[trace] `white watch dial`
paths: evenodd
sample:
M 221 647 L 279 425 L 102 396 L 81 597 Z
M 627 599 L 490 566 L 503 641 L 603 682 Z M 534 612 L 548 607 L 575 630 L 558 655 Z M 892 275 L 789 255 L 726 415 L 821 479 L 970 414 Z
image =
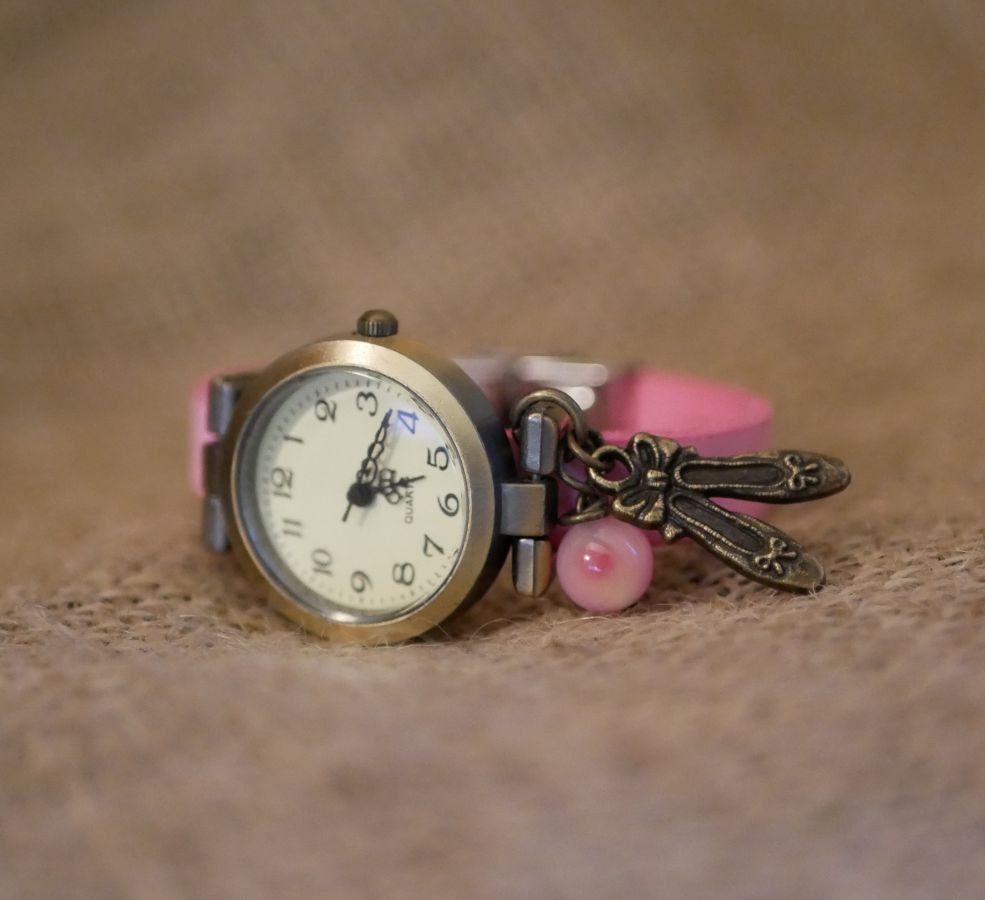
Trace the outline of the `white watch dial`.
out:
M 438 592 L 456 566 L 465 540 L 469 515 L 468 495 L 461 457 L 442 423 L 419 397 L 396 381 L 369 371 L 332 367 L 303 375 L 273 398 L 277 405 L 261 418 L 255 451 L 246 455 L 253 467 L 240 482 L 241 501 L 252 508 L 255 521 L 253 543 L 276 579 L 310 607 L 325 611 L 339 610 L 356 618 L 392 615 L 417 607 Z

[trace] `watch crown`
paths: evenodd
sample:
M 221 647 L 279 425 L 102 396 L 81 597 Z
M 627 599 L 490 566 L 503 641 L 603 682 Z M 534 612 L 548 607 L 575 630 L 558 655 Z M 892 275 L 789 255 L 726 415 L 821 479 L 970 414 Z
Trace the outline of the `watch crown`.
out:
M 356 327 L 356 334 L 367 337 L 388 337 L 396 334 L 398 330 L 398 320 L 391 312 L 381 309 L 373 309 L 365 312 L 359 317 Z

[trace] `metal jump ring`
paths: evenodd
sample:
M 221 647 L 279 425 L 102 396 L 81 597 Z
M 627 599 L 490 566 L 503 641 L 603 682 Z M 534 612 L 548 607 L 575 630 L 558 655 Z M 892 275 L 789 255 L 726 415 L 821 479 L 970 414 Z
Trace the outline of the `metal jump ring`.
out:
M 533 391 L 518 400 L 511 413 L 511 423 L 514 430 L 518 430 L 523 415 L 530 407 L 538 403 L 543 403 L 559 407 L 569 418 L 571 422 L 571 428 L 579 442 L 588 442 L 591 434 L 586 422 L 583 410 L 567 393 L 551 388 L 544 388 Z
M 555 474 L 566 485 L 573 490 L 580 496 L 584 495 L 593 496 L 598 493 L 592 484 L 587 480 L 580 479 L 568 472 L 565 466 L 566 461 L 560 448 L 559 447 L 558 462 Z
M 604 441 L 600 433 L 590 429 L 588 446 L 592 449 L 588 449 L 578 440 L 571 430 L 566 434 L 566 445 L 572 459 L 576 459 L 588 469 L 603 473 L 610 471 L 613 465 L 604 462 L 594 455 L 594 451 L 603 445 Z

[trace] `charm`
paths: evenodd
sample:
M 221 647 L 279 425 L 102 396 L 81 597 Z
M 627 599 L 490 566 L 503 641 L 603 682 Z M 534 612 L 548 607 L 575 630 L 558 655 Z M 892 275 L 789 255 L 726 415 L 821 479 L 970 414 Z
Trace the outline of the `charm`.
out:
M 586 524 L 610 515 L 644 530 L 657 530 L 668 543 L 687 536 L 748 578 L 779 589 L 807 592 L 820 588 L 826 578 L 823 566 L 790 536 L 757 518 L 719 506 L 711 498 L 743 499 L 774 504 L 789 504 L 824 498 L 847 488 L 852 477 L 841 459 L 797 450 L 768 451 L 725 457 L 701 457 L 693 447 L 683 447 L 674 440 L 642 432 L 633 435 L 625 447 L 605 443 L 598 433 L 588 428 L 582 411 L 568 395 L 553 389 L 542 389 L 525 396 L 514 408 L 514 424 L 519 422 L 523 411 L 537 405 L 564 413 L 571 423 L 557 446 L 557 462 L 553 472 L 578 495 L 574 508 L 558 518 L 559 525 Z M 571 470 L 573 462 L 584 466 L 584 479 Z
M 851 475 L 840 460 L 818 454 L 789 450 L 757 453 L 730 457 L 702 457 L 692 448 L 683 447 L 669 439 L 638 432 L 624 449 L 609 445 L 598 446 L 590 456 L 596 464 L 587 466 L 588 482 L 601 497 L 611 498 L 609 512 L 615 517 L 645 529 L 657 529 L 668 543 L 689 536 L 742 574 L 776 588 L 806 592 L 823 585 L 825 576 L 823 566 L 787 534 L 753 517 L 725 509 L 711 501 L 710 497 L 755 500 L 768 503 L 787 504 L 822 498 L 847 488 Z
M 557 554 L 556 570 L 558 579 L 566 595 L 577 605 L 590 612 L 602 615 L 620 612 L 633 605 L 645 594 L 651 583 L 654 563 L 653 549 L 646 537 L 637 529 L 611 518 L 596 520 L 571 527 L 561 540 Z

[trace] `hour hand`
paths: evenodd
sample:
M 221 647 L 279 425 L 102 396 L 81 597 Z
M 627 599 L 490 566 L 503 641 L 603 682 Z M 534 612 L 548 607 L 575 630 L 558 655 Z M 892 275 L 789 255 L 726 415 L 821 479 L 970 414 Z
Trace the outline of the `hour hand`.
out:
M 383 469 L 380 473 L 379 482 L 375 489 L 378 493 L 382 493 L 389 503 L 395 504 L 399 502 L 402 496 L 399 489 L 406 487 L 418 481 L 422 480 L 427 476 L 423 475 L 412 477 L 403 477 L 397 480 L 394 476 L 393 470 L 389 469 Z
M 422 480 L 427 476 L 423 475 L 412 477 L 404 477 L 395 482 L 394 485 L 398 487 L 403 487 L 418 481 Z

